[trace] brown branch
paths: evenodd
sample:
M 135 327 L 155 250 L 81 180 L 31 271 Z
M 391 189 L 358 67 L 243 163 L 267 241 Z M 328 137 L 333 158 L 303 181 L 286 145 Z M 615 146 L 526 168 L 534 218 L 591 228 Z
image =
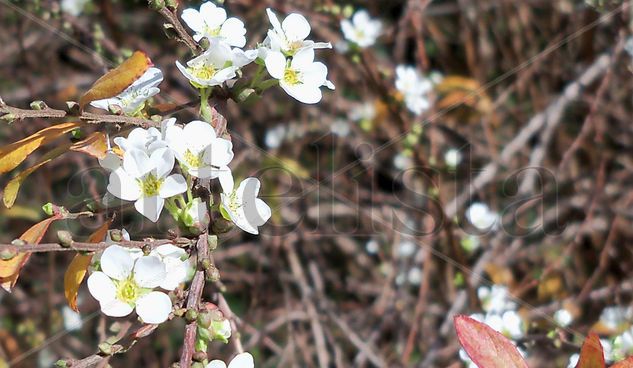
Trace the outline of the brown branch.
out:
M 175 31 L 177 32 L 179 41 L 183 42 L 186 46 L 190 48 L 192 52 L 196 55 L 202 52 L 202 47 L 196 43 L 183 26 L 175 12 L 165 7 L 157 11 L 173 26 Z
M 199 306 L 205 283 L 205 271 L 201 264 L 203 260 L 208 259 L 209 255 L 208 244 L 208 234 L 204 233 L 198 238 L 197 246 L 198 258 L 198 268 L 195 274 L 191 285 L 189 291 L 186 305 L 187 309 L 197 310 Z M 181 355 L 179 368 L 189 368 L 191 365 L 193 355 L 195 351 L 195 344 L 197 328 L 197 323 L 195 320 L 190 322 L 186 325 L 185 330 L 183 346 L 183 350 Z
M 79 116 L 74 116 L 66 111 L 46 107 L 40 110 L 36 110 L 22 109 L 6 105 L 0 100 L 0 116 L 9 121 L 36 118 L 48 119 L 71 118 L 78 118 L 84 122 L 92 124 L 105 123 L 124 124 L 140 126 L 144 128 L 160 126 L 160 123 L 150 120 L 126 116 L 120 115 L 111 115 L 82 112 Z
M 101 251 L 114 243 L 102 242 L 98 243 L 76 242 L 72 242 L 70 245 L 66 246 L 56 243 L 28 244 L 18 245 L 20 244 L 0 244 L 0 253 L 16 254 L 21 253 L 36 253 L 49 252 L 72 251 Z M 164 244 L 174 244 L 173 240 L 164 239 L 165 240 L 139 241 L 120 241 L 115 243 L 121 246 L 132 248 L 141 248 L 147 246 L 153 249 L 154 248 Z

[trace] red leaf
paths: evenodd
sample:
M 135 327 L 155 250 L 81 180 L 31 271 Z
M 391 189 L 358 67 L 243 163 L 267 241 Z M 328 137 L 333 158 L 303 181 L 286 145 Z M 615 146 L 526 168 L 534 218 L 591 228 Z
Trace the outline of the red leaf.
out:
M 580 357 L 576 368 L 606 368 L 604 357 L 603 350 L 598 335 L 591 333 L 587 337 L 583 343 L 580 354 Z
M 633 357 L 628 357 L 628 358 L 617 363 L 611 366 L 610 368 L 633 368 Z
M 464 349 L 475 364 L 480 368 L 528 368 L 527 364 L 513 343 L 501 334 L 484 324 L 464 315 L 459 315 L 454 318 L 454 322 L 459 341 Z

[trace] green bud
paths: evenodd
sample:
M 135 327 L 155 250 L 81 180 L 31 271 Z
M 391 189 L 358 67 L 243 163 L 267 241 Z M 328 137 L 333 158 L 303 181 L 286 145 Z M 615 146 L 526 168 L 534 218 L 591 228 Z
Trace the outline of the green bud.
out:
M 238 94 L 237 99 L 240 102 L 244 102 L 252 95 L 256 92 L 254 89 L 250 88 L 245 88 Z
M 101 353 L 105 355 L 111 355 L 112 353 L 112 345 L 106 342 L 103 342 L 98 345 L 98 348 Z
M 5 249 L 1 251 L 0 252 L 0 259 L 4 261 L 6 261 L 10 260 L 16 256 L 17 254 L 17 250 L 14 248 L 8 248 L 10 249 Z
M 109 234 L 112 241 L 115 242 L 119 242 L 123 240 L 123 234 L 121 230 L 119 229 L 112 229 L 114 230 L 109 230 Z
M 165 1 L 163 0 L 149 0 L 148 2 L 151 9 L 156 10 L 160 10 L 164 8 L 165 6 Z
M 188 309 L 185 314 L 185 318 L 187 321 L 188 322 L 192 322 L 197 320 L 198 315 L 197 311 L 196 311 L 192 309 Z
M 191 368 L 205 368 L 205 365 L 201 362 L 194 362 L 191 364 Z
M 16 116 L 13 114 L 9 114 L 11 113 L 3 115 L 0 118 L 1 119 L 10 124 L 14 122 L 16 120 Z
M 207 258 L 203 259 L 199 262 L 199 269 L 204 270 L 205 270 L 209 269 L 212 265 L 211 261 Z
M 40 100 L 35 100 L 37 101 L 32 101 L 30 104 L 30 108 L 33 110 L 43 110 L 47 108 L 49 108 L 48 107 L 45 102 Z
M 62 368 L 64 368 L 69 367 L 69 366 L 66 360 L 59 359 L 55 364 L 55 367 Z
M 57 236 L 61 246 L 67 248 L 71 246 L 73 242 L 73 236 L 69 231 L 63 230 L 61 230 L 57 232 Z
M 22 246 L 26 244 L 26 242 L 24 240 L 20 239 L 14 239 L 11 243 L 12 245 L 17 246 Z
M 180 317 L 184 316 L 187 310 L 186 308 L 178 308 L 180 309 L 176 309 L 173 313 L 174 313 L 174 316 Z
M 77 140 L 82 138 L 82 133 L 81 129 L 78 128 L 73 130 L 72 129 L 71 134 L 72 138 L 77 139 Z
M 210 312 L 205 311 L 200 313 L 199 312 L 197 319 L 198 326 L 204 329 L 208 329 L 213 321 L 213 317 Z
M 193 355 L 193 360 L 196 362 L 202 362 L 207 359 L 207 355 L 206 352 L 202 351 L 196 351 Z
M 212 282 L 216 282 L 220 280 L 220 273 L 218 269 L 218 268 L 213 265 L 209 265 L 211 266 L 205 270 L 205 276 L 208 281 Z
M 49 202 L 42 206 L 42 210 L 45 211 L 43 212 L 49 216 L 52 216 L 54 212 L 53 213 L 54 207 L 54 205 L 53 204 Z
M 176 10 L 178 7 L 178 1 L 176 0 L 165 0 L 165 5 L 172 10 Z
M 208 235 L 207 239 L 210 252 L 216 249 L 218 245 L 218 239 L 217 235 Z

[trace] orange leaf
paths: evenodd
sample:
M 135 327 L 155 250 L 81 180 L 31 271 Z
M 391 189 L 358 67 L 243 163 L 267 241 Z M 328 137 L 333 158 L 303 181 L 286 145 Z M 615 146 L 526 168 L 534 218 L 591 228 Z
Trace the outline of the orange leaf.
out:
M 583 343 L 580 354 L 579 360 L 575 368 L 605 368 L 605 362 L 603 353 L 603 349 L 598 336 L 594 333 L 590 333 L 587 337 Z
M 527 368 L 527 364 L 512 342 L 498 332 L 489 327 L 485 324 L 477 321 L 467 316 L 459 315 L 454 318 L 454 322 L 458 339 L 464 349 L 475 364 L 481 368 Z
M 100 159 L 104 158 L 106 156 L 107 146 L 106 135 L 101 132 L 95 132 L 86 138 L 74 144 L 70 147 L 71 150 L 84 153 L 95 158 Z
M 611 366 L 610 368 L 633 368 L 633 357 L 628 357 L 628 358 L 617 363 Z
M 21 253 L 8 260 L 0 260 L 0 284 L 5 290 L 10 291 L 17 281 L 21 268 L 25 265 L 30 256 L 30 253 Z M 55 215 L 36 224 L 26 231 L 20 238 L 23 241 L 30 244 L 38 244 L 41 240 L 52 222 L 62 218 L 62 214 L 55 214 Z
M 3 201 L 6 208 L 11 208 L 15 202 L 20 188 L 25 179 L 36 170 L 47 163 L 58 157 L 67 151 L 71 144 L 65 144 L 65 145 L 58 147 L 44 155 L 36 164 L 21 172 L 8 182 L 4 190 L 3 197 Z
M 69 307 L 78 313 L 77 300 L 77 296 L 79 288 L 83 280 L 84 279 L 93 256 L 92 254 L 85 254 L 77 253 L 71 262 L 64 276 L 64 291 Z M 89 237 L 88 242 L 93 243 L 101 242 L 105 238 L 110 225 L 112 221 L 108 221 L 103 224 Z
M 41 146 L 82 125 L 82 122 L 66 122 L 45 128 L 30 136 L 21 140 L 0 148 L 0 173 L 5 173 L 17 167 L 22 162 L 34 151 Z
M 136 51 L 133 55 L 116 68 L 110 71 L 97 80 L 92 86 L 80 99 L 79 103 L 81 110 L 89 103 L 93 101 L 113 97 L 124 91 L 128 87 L 135 81 L 142 76 L 147 69 L 152 65 L 150 60 L 144 52 Z

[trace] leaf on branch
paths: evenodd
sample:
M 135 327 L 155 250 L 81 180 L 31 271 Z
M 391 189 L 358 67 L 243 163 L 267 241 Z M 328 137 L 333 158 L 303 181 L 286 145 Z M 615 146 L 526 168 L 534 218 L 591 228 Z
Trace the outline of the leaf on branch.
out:
M 472 360 L 479 368 L 527 368 L 527 364 L 513 343 L 501 334 L 486 325 L 467 316 L 459 315 L 454 318 L 454 322 L 459 342 Z
M 633 357 L 628 357 L 628 358 L 619 362 L 618 362 L 610 367 L 611 368 L 633 368 Z
M 4 190 L 3 198 L 3 202 L 6 208 L 11 208 L 15 202 L 20 188 L 25 179 L 36 170 L 54 159 L 60 156 L 67 151 L 71 144 L 67 144 L 62 146 L 58 147 L 44 155 L 36 164 L 21 172 L 9 181 Z
M 77 305 L 77 296 L 79 288 L 83 280 L 84 279 L 93 256 L 92 254 L 85 254 L 77 253 L 71 262 L 64 276 L 64 290 L 66 299 L 70 308 L 77 312 L 79 311 Z M 89 237 L 88 242 L 91 243 L 99 243 L 105 238 L 110 225 L 112 221 L 106 221 Z
M 77 142 L 70 147 L 69 149 L 77 152 L 81 152 L 98 159 L 102 159 L 106 156 L 107 146 L 107 139 L 105 134 L 101 132 L 95 132 L 83 140 Z
M 8 260 L 0 260 L 0 286 L 10 293 L 12 288 L 15 284 L 19 276 L 19 272 L 28 260 L 31 254 L 29 253 L 21 253 Z M 19 239 L 30 244 L 38 244 L 42 239 L 52 222 L 59 219 L 63 218 L 62 214 L 58 213 L 36 224 L 27 230 Z
M 602 368 L 606 367 L 604 358 L 603 349 L 597 334 L 591 333 L 587 337 L 583 343 L 580 354 L 579 360 L 575 368 Z
M 81 109 L 91 102 L 116 96 L 122 92 L 145 73 L 145 72 L 152 64 L 148 56 L 144 52 L 136 51 L 133 55 L 116 68 L 110 71 L 98 79 L 86 93 L 80 98 L 79 103 Z
M 5 173 L 15 168 L 29 156 L 33 152 L 41 146 L 50 142 L 58 138 L 64 134 L 82 125 L 82 122 L 67 122 L 45 128 L 32 135 L 21 140 L 0 148 L 0 174 Z

